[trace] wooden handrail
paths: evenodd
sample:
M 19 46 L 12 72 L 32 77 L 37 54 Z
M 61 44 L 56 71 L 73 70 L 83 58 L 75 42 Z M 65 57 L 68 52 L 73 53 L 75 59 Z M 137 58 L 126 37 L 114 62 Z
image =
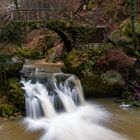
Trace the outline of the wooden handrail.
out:
M 2 22 L 5 24 L 2 26 L 8 25 L 5 23 L 8 23 L 13 22 L 18 20 L 23 21 L 28 21 L 26 22 L 33 21 L 44 21 L 52 19 L 60 19 L 67 20 L 71 18 L 71 16 L 74 16 L 74 12 L 70 11 L 62 10 L 58 10 L 42 9 L 22 9 L 24 10 L 20 10 L 19 9 L 18 14 L 16 10 L 13 10 L 9 11 L 3 15 L 2 14 L 1 18 L 3 21 L 0 21 L 2 24 Z M 82 21 L 87 23 L 85 24 L 90 24 L 91 26 L 91 23 L 87 21 L 82 17 L 80 15 L 76 15 L 79 16 L 80 20 L 82 20 Z M 19 16 L 20 14 L 20 18 Z
M 41 9 L 37 8 L 39 9 L 22 9 L 18 11 L 20 13 L 18 14 L 16 10 L 13 10 L 9 11 L 3 15 L 1 17 L 0 26 L 6 26 L 7 24 L 18 20 L 23 21 L 28 21 L 26 22 L 33 21 L 44 21 L 52 19 L 62 19 L 66 20 L 71 19 L 72 16 L 74 20 L 81 21 L 89 25 L 94 26 L 97 24 L 98 24 L 96 20 L 97 20 L 101 17 L 94 16 L 90 17 L 85 17 L 80 15 L 80 14 L 70 11 L 65 10 L 47 9 Z M 140 15 L 140 10 L 136 10 L 138 11 L 136 13 L 139 18 Z M 20 18 L 19 16 L 20 14 Z M 93 12 L 94 14 L 94 11 Z

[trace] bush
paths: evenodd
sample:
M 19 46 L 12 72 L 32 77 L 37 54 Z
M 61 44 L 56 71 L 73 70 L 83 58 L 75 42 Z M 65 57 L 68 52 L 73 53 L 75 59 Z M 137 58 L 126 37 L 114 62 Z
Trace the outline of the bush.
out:
M 122 102 L 125 104 L 127 104 L 132 105 L 134 101 L 133 93 L 127 90 L 127 91 L 122 92 L 122 98 L 123 98 Z
M 8 117 L 12 116 L 15 112 L 16 109 L 14 105 L 6 104 L 0 104 L 0 116 L 3 117 Z
M 99 68 L 104 69 L 110 69 L 108 68 L 117 69 L 119 71 L 123 71 L 125 72 L 131 68 L 132 68 L 132 67 L 134 63 L 125 53 L 120 50 L 114 49 L 115 50 L 110 50 L 101 57 L 98 59 L 96 64 Z
M 22 30 L 25 30 L 25 27 L 19 22 L 15 23 L 12 23 L 6 26 L 2 31 L 0 35 L 0 41 L 3 42 L 9 42 L 14 43 L 18 45 L 20 45 L 21 42 L 24 34 L 23 34 Z
M 28 59 L 36 59 L 43 58 L 44 57 L 42 51 L 40 49 L 34 48 L 19 48 L 16 53 L 19 58 Z
M 24 99 L 25 101 L 24 97 L 24 93 L 20 86 L 18 82 L 18 79 L 16 78 L 10 78 L 9 80 L 8 78 L 9 88 L 9 92 L 7 97 L 10 103 L 14 104 L 16 108 L 16 112 L 23 112 L 24 108 Z
M 68 55 L 65 61 L 63 62 L 65 62 L 65 66 L 64 70 L 67 72 L 73 73 L 77 75 L 81 75 L 82 74 L 86 75 L 90 75 L 90 71 L 91 73 L 96 66 L 96 61 L 100 58 L 109 50 L 113 47 L 112 45 L 108 44 L 101 44 L 103 45 L 96 47 L 98 46 L 94 46 L 94 44 L 89 48 L 84 48 L 84 45 L 80 50 L 78 49 L 73 49 Z

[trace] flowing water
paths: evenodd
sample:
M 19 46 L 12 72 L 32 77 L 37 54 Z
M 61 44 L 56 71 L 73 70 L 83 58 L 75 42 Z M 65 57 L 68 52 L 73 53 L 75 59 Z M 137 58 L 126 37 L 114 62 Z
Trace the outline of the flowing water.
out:
M 112 114 L 109 120 L 106 120 L 104 126 L 117 132 L 117 133 L 124 134 L 128 136 L 130 140 L 140 140 L 140 110 L 137 109 L 127 110 L 122 109 L 118 104 L 114 103 L 114 99 L 93 99 L 89 102 L 93 104 L 93 105 L 97 105 L 100 108 L 106 109 L 107 110 Z M 35 132 L 30 132 L 26 130 L 26 129 L 21 122 L 21 120 L 10 120 L 6 121 L 0 122 L 0 140 L 39 140 L 42 134 L 43 133 L 39 131 Z M 96 131 L 99 136 L 100 134 L 101 133 Z
M 108 99 L 108 100 L 104 99 L 102 100 L 90 101 L 90 103 L 86 102 L 83 96 L 82 88 L 80 82 L 78 78 L 72 75 L 67 76 L 56 74 L 54 74 L 49 82 L 42 84 L 38 82 L 26 81 L 28 82 L 22 81 L 24 86 L 23 88 L 26 92 L 25 96 L 26 102 L 26 111 L 27 117 L 23 120 L 24 125 L 10 121 L 0 124 L 0 138 L 3 140 L 23 140 L 27 139 L 32 140 L 128 140 L 139 140 L 140 138 L 139 129 L 140 131 L 140 114 L 139 110 L 133 109 L 122 109 L 119 105 L 114 103 L 112 100 Z M 32 132 L 38 130 L 40 132 Z M 26 126 L 26 129 L 23 127 Z

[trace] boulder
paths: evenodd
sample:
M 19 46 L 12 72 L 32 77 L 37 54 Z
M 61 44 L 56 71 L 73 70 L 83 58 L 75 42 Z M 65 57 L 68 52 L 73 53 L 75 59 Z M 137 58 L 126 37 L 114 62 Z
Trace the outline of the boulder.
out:
M 124 86 L 125 84 L 125 82 L 120 74 L 120 73 L 117 72 L 112 70 L 109 70 L 107 71 L 101 75 L 102 82 L 107 85 L 117 85 Z
M 85 95 L 85 96 L 90 97 L 110 97 L 119 96 L 123 90 L 125 85 L 125 82 L 120 73 L 116 71 L 112 70 L 109 70 L 104 73 L 102 74 L 93 74 L 90 76 L 88 76 L 82 79 L 82 84 L 84 89 Z

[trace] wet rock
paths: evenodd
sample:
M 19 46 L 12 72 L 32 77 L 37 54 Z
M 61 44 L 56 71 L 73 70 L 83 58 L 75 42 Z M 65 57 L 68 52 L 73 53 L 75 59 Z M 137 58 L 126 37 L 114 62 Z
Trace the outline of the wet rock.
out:
M 136 101 L 136 99 L 133 103 L 134 106 L 139 107 L 140 107 L 140 101 Z
M 117 72 L 112 70 L 109 70 L 107 71 L 101 75 L 102 82 L 105 84 L 110 85 L 117 85 L 124 86 L 125 84 L 125 82 L 122 77 L 120 73 Z
M 85 96 L 96 97 L 110 97 L 119 96 L 124 88 L 125 82 L 122 77 L 121 74 L 116 71 L 110 70 L 104 73 L 100 75 L 101 74 L 92 74 L 89 78 L 88 76 L 82 79 L 82 82 L 85 93 Z

